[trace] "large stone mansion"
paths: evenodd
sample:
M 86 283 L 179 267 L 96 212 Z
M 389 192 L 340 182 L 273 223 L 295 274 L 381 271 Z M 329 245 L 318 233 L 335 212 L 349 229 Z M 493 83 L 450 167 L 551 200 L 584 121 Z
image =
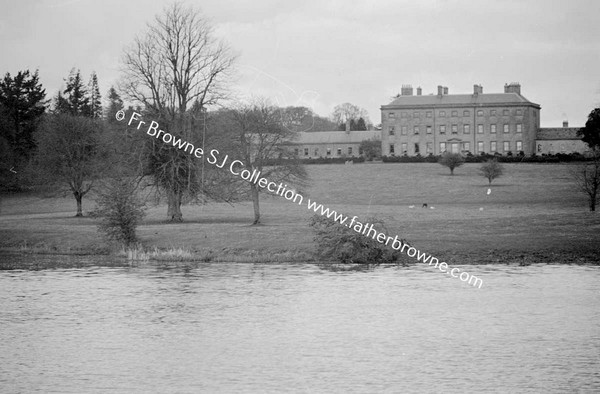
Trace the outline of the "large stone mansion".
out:
M 423 95 L 421 87 L 416 89 L 417 94 L 413 96 L 413 88 L 409 85 L 403 85 L 400 94 L 389 104 L 381 106 L 382 126 L 381 135 L 383 155 L 437 155 L 447 152 L 479 154 L 483 153 L 516 154 L 530 154 L 585 152 L 586 146 L 576 135 L 578 128 L 569 128 L 565 122 L 562 128 L 540 128 L 540 105 L 530 101 L 521 94 L 521 86 L 517 83 L 505 84 L 503 93 L 483 93 L 482 85 L 474 85 L 472 94 L 449 94 L 447 87 L 438 86 L 437 94 Z

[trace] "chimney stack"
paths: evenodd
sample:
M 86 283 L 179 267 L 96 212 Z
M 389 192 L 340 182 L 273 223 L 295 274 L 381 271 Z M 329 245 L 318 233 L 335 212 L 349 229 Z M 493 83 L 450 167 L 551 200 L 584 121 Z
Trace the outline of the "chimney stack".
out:
M 437 88 L 438 92 L 438 96 L 442 96 L 443 94 L 443 87 L 440 85 L 439 84 Z
M 444 95 L 448 95 L 448 87 L 444 87 L 443 89 L 443 93 Z
M 512 82 L 509 84 L 505 84 L 504 88 L 504 92 L 507 93 L 516 93 L 520 95 L 521 94 L 520 85 L 518 82 Z
M 422 95 L 422 89 L 421 87 L 417 87 L 417 95 L 420 96 Z
M 404 96 L 412 96 L 413 94 L 413 90 L 412 85 L 402 85 L 401 91 L 401 95 Z
M 346 122 L 345 126 L 345 130 L 346 134 L 349 134 L 350 132 L 351 126 L 350 128 L 351 123 L 350 119 L 347 119 Z
M 568 121 L 566 120 L 564 121 L 563 122 L 563 128 L 568 128 Z
M 483 89 L 482 85 L 475 84 L 474 87 L 473 93 L 474 95 L 483 94 Z

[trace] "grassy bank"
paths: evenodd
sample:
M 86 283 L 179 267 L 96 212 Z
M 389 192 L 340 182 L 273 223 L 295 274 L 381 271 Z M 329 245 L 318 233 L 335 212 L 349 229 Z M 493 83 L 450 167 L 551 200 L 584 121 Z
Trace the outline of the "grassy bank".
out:
M 600 263 L 600 216 L 587 211 L 584 196 L 578 193 L 570 179 L 568 164 L 505 164 L 506 175 L 494 182 L 488 195 L 487 181 L 478 174 L 478 164 L 466 164 L 450 176 L 447 169 L 436 164 L 420 163 L 399 163 L 395 164 L 368 164 L 307 166 L 313 184 L 302 193 L 305 198 L 303 206 L 265 195 L 261 201 L 264 225 L 252 226 L 252 206 L 248 203 L 232 206 L 225 204 L 211 204 L 203 206 L 184 206 L 184 223 L 166 223 L 166 206 L 152 206 L 137 233 L 146 249 L 159 251 L 180 250 L 190 254 L 187 258 L 198 261 L 311 261 L 314 248 L 312 231 L 307 225 L 312 214 L 306 207 L 307 197 L 351 217 L 355 215 L 362 219 L 374 215 L 384 219 L 391 235 L 398 234 L 420 250 L 433 254 L 452 264 L 519 263 Z M 74 200 L 70 198 L 43 199 L 32 196 L 2 196 L 0 208 L 0 250 L 39 253 L 98 254 L 118 254 L 118 248 L 108 245 L 97 231 L 95 218 L 74 218 Z M 92 201 L 84 199 L 84 211 L 93 209 Z M 157 252 L 151 259 L 164 258 Z

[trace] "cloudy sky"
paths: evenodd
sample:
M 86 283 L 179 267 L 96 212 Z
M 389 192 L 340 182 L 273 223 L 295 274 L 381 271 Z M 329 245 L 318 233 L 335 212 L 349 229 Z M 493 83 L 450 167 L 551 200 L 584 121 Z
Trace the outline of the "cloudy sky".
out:
M 197 5 L 212 22 L 219 37 L 227 42 L 238 53 L 236 88 L 239 95 L 263 95 L 280 105 L 302 105 L 311 107 L 320 115 L 329 116 L 335 105 L 348 101 L 367 109 L 373 123 L 380 123 L 379 107 L 400 91 L 401 84 L 423 87 L 423 94 L 433 93 L 438 85 L 448 86 L 450 93 L 471 93 L 473 84 L 483 84 L 484 93 L 502 92 L 505 82 L 521 82 L 523 96 L 542 106 L 542 126 L 560 126 L 566 118 L 572 126 L 583 126 L 590 110 L 600 105 L 600 25 L 597 21 L 600 9 L 600 0 L 504 0 L 500 1 L 422 0 L 361 0 L 352 2 L 337 0 L 274 1 L 190 0 L 185 3 Z M 0 0 L 0 73 L 37 68 L 49 96 L 54 96 L 72 67 L 79 68 L 86 77 L 94 70 L 98 74 L 103 95 L 119 76 L 119 61 L 123 50 L 170 1 L 114 0 Z

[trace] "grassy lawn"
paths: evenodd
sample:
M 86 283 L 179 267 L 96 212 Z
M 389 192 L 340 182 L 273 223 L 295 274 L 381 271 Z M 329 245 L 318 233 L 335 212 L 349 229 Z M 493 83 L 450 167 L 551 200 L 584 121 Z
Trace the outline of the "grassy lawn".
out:
M 312 180 L 311 186 L 300 193 L 306 198 L 302 206 L 267 194 L 261 199 L 262 226 L 249 226 L 253 219 L 252 204 L 245 203 L 234 206 L 219 204 L 183 207 L 184 223 L 165 223 L 166 205 L 150 206 L 145 222 L 137 231 L 144 245 L 161 248 L 181 248 L 197 252 L 210 250 L 217 254 L 253 253 L 264 256 L 289 252 L 303 257 L 314 249 L 312 232 L 307 223 L 313 214 L 307 208 L 307 197 L 350 217 L 357 215 L 363 222 L 371 214 L 384 219 L 391 235 L 398 234 L 420 250 L 434 254 L 451 263 L 532 262 L 598 262 L 600 258 L 600 214 L 588 212 L 585 196 L 576 191 L 570 177 L 568 164 L 504 164 L 505 174 L 489 187 L 486 179 L 478 174 L 479 164 L 464 164 L 450 177 L 448 169 L 437 164 L 423 163 L 312 165 L 307 167 Z M 48 251 L 97 253 L 108 251 L 107 244 L 96 230 L 96 220 L 88 217 L 75 218 L 75 201 L 71 198 L 43 198 L 4 195 L 0 204 L 0 249 L 13 250 L 21 245 Z M 84 199 L 84 211 L 93 208 L 93 201 Z M 421 208 L 425 202 L 430 208 Z

